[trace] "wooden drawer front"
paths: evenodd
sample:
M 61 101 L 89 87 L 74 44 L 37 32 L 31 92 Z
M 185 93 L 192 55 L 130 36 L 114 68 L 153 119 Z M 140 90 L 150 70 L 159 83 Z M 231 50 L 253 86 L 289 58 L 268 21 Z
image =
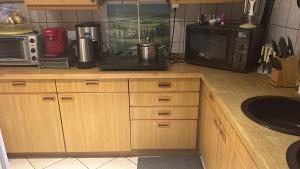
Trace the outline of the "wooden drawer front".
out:
M 58 80 L 56 81 L 57 87 L 58 92 L 128 92 L 128 80 L 124 79 L 125 80 Z
M 200 89 L 200 79 L 130 79 L 129 83 L 130 87 L 130 92 L 161 92 L 180 91 L 199 91 Z
M 196 148 L 196 138 L 197 124 L 197 120 L 132 120 L 131 123 L 131 143 L 132 149 L 192 149 Z
M 130 105 L 133 106 L 197 106 L 199 103 L 199 93 L 197 92 L 186 92 L 184 93 L 131 93 L 130 96 Z
M 3 80 L 1 81 L 0 82 L 0 93 L 41 93 L 56 92 L 55 81 L 53 80 Z
M 132 107 L 130 110 L 131 119 L 196 119 L 194 120 L 198 119 L 198 107 Z

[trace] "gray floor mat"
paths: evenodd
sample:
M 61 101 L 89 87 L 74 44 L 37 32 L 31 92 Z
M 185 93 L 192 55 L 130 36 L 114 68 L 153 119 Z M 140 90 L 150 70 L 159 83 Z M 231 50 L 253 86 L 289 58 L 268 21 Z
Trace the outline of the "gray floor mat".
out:
M 203 166 L 201 161 L 199 157 L 139 157 L 138 160 L 138 164 L 137 169 L 203 169 Z

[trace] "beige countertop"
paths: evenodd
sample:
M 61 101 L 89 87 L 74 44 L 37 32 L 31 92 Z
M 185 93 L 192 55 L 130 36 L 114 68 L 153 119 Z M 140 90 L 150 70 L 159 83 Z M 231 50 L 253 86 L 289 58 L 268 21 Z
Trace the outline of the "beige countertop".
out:
M 264 95 L 278 95 L 291 96 L 295 92 L 294 89 L 288 89 L 272 87 L 268 80 L 265 76 L 254 73 L 245 74 L 196 66 L 184 64 L 177 64 L 169 67 L 169 71 L 138 71 L 101 71 L 97 68 L 84 70 L 75 68 L 66 70 L 52 69 L 42 69 L 27 67 L 0 67 L 0 79 L 92 79 L 135 78 L 202 78 L 213 93 L 217 102 L 223 110 L 226 117 L 229 120 L 246 147 L 248 147 L 249 151 L 253 158 L 260 168 L 271 169 L 288 169 L 285 156 L 288 146 L 294 142 L 300 139 L 300 137 L 284 134 L 262 127 L 246 117 L 241 110 L 240 105 L 246 99 L 253 96 Z

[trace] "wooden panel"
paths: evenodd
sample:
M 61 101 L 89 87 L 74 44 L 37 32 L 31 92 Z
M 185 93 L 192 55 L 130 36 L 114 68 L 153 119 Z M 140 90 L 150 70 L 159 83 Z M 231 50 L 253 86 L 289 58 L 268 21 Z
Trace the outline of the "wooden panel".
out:
M 0 93 L 35 93 L 40 92 L 38 93 L 56 92 L 55 83 L 55 81 L 53 80 L 1 80 L 0 83 Z
M 64 146 L 61 122 L 56 94 L 0 94 L 0 127 L 2 131 L 6 148 L 8 153 L 25 153 L 29 152 L 33 153 L 44 152 L 64 152 L 65 150 Z
M 130 88 L 130 92 L 165 92 L 184 91 L 199 91 L 200 89 L 200 79 L 130 79 L 129 84 Z
M 224 115 L 219 105 L 216 102 L 215 107 L 215 111 L 218 116 L 219 116 L 220 120 L 228 138 L 231 140 L 232 144 L 235 148 L 239 156 L 246 168 L 256 169 L 258 168 L 256 164 L 253 159 L 249 153 L 249 152 L 245 146 L 242 142 L 240 138 L 232 127 L 230 123 Z
M 132 149 L 192 149 L 196 148 L 196 140 L 197 120 L 131 120 L 131 143 Z
M 213 93 L 208 89 L 206 85 L 204 85 L 203 90 L 203 95 L 204 99 L 208 99 L 206 100 L 211 104 L 213 109 L 215 109 L 215 101 Z
M 52 1 L 46 0 L 25 0 L 25 4 L 38 5 L 68 5 L 69 4 L 74 5 L 91 5 L 91 4 L 95 5 L 97 4 L 96 0 L 50 0 Z
M 133 106 L 197 106 L 199 103 L 199 93 L 197 92 L 185 92 L 183 93 L 131 93 L 130 96 L 130 105 Z
M 207 169 L 219 169 L 217 168 L 216 167 L 216 161 L 218 142 L 219 136 L 219 132 L 216 122 L 217 124 L 217 118 L 215 113 L 212 107 L 208 101 L 208 99 L 203 99 L 202 111 L 201 118 L 201 129 L 200 137 L 199 141 L 200 141 L 199 145 L 203 161 L 206 168 Z
M 127 93 L 71 93 L 64 94 L 59 94 L 61 113 L 64 131 L 65 140 L 67 152 L 96 152 L 119 151 L 130 151 L 130 133 L 129 110 L 129 102 Z
M 235 3 L 242 2 L 242 0 L 171 0 L 171 3 L 176 4 L 191 4 L 196 3 L 194 4 L 203 3 Z
M 57 87 L 57 91 L 60 92 L 128 92 L 128 82 L 126 79 L 120 80 L 116 80 L 118 79 L 114 80 L 58 80 L 56 81 Z
M 198 119 L 198 107 L 131 107 L 130 110 L 131 119 Z

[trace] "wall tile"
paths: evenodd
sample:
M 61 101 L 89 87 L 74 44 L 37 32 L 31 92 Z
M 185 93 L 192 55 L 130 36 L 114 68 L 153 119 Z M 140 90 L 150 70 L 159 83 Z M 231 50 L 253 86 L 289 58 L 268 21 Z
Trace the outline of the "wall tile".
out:
M 219 16 L 222 14 L 225 14 L 227 22 L 228 21 L 232 20 L 231 19 L 231 16 L 233 7 L 231 3 L 227 3 L 225 4 L 218 4 L 217 6 L 217 10 L 216 15 Z
M 283 27 L 277 26 L 275 32 L 274 40 L 277 42 L 279 41 L 280 37 L 285 37 L 287 28 L 285 27 Z
M 4 7 L 11 6 L 14 4 L 6 2 L 4 3 L 0 2 L 0 7 Z
M 289 38 L 290 36 L 291 41 L 292 39 L 293 46 L 295 49 L 297 38 L 298 30 L 294 29 L 287 28 L 286 35 L 286 40 L 288 36 Z
M 18 3 L 14 2 L 13 5 L 15 7 L 21 12 L 23 16 L 27 18 L 28 22 L 31 22 L 30 12 L 29 11 L 26 7 L 25 4 L 20 2 L 21 3 Z
M 240 23 L 244 22 L 243 21 L 244 13 L 243 11 L 244 5 L 243 3 L 233 3 L 232 8 L 231 22 Z
M 61 23 L 50 22 L 52 23 L 48 23 L 48 27 L 62 27 L 64 25 L 60 22 Z
M 101 6 L 100 7 L 98 10 L 93 11 L 93 21 L 96 22 L 106 22 L 108 21 L 107 16 L 107 4 L 105 4 Z
M 77 22 L 77 15 L 76 11 L 71 10 L 69 11 L 62 11 L 62 21 L 65 22 L 70 22 L 72 23 Z
M 93 13 L 92 11 L 82 10 L 78 10 L 77 13 L 78 22 L 92 22 L 93 20 Z
M 185 23 L 183 22 L 175 22 L 175 23 L 174 37 L 173 42 L 177 42 L 181 41 L 181 37 L 182 39 L 181 35 L 183 32 L 185 27 Z M 172 22 L 171 21 L 170 32 L 170 42 L 172 39 L 173 25 L 174 23 Z
M 64 22 L 63 25 L 64 28 L 71 31 L 74 30 L 75 30 L 75 26 L 77 23 Z
M 300 20 L 300 10 L 297 5 L 297 0 L 292 0 L 291 5 L 290 12 L 288 20 L 287 27 L 288 27 L 292 28 L 297 29 L 299 28 Z
M 200 15 L 200 13 L 201 9 L 200 4 L 188 4 L 187 6 L 186 4 L 185 20 L 186 21 L 195 21 L 196 23 L 198 15 Z
M 181 5 L 178 6 L 180 7 L 176 9 L 176 21 L 184 21 L 185 17 L 186 5 L 179 4 Z M 173 21 L 174 13 L 172 9 L 171 16 L 171 21 Z
M 216 14 L 217 6 L 216 4 L 201 4 L 201 13 L 204 14 L 210 15 L 215 14 Z
M 290 4 L 291 0 L 282 0 L 280 4 L 279 13 L 278 11 L 278 16 L 277 25 L 284 26 L 288 25 L 287 24 L 288 16 L 289 16 Z
M 32 26 L 34 31 L 39 31 L 37 32 L 42 33 L 42 29 L 48 27 L 48 25 L 49 24 L 40 22 L 38 23 L 32 23 Z
M 33 23 L 36 22 L 44 22 L 48 21 L 46 19 L 46 15 L 45 11 L 41 10 L 33 10 L 31 11 L 30 12 L 31 20 Z
M 172 51 L 170 52 L 175 53 L 179 53 L 180 43 L 181 42 L 173 42 Z M 170 48 L 171 48 L 171 47 L 170 46 Z
M 267 42 L 269 42 L 274 39 L 275 39 L 276 28 L 277 27 L 273 25 L 269 25 L 267 29 L 267 34 L 265 40 L 266 38 Z
M 53 10 L 49 11 L 46 11 L 46 16 L 47 22 L 62 22 L 62 16 L 61 11 L 57 10 Z
M 280 1 L 282 0 L 275 0 L 274 6 L 272 12 L 270 20 L 270 24 L 277 24 L 278 15 L 280 6 Z
M 107 22 L 103 22 L 99 24 L 101 24 L 101 30 L 102 38 L 102 42 L 107 43 L 105 42 L 109 42 L 109 38 L 108 23 Z

